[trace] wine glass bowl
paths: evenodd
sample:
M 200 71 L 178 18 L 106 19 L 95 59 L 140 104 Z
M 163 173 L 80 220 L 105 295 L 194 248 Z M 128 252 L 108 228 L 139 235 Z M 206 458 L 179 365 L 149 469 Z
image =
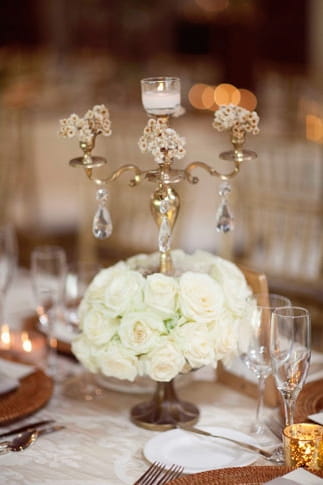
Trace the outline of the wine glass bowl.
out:
M 248 298 L 247 303 L 247 312 L 246 317 L 252 323 L 250 334 L 240 335 L 239 342 L 239 347 L 240 357 L 242 361 L 256 376 L 258 383 L 258 399 L 256 415 L 256 419 L 251 427 L 250 432 L 254 434 L 260 439 L 266 439 L 266 427 L 263 422 L 262 418 L 264 405 L 263 400 L 266 379 L 272 372 L 272 365 L 270 351 L 270 331 L 271 315 L 275 308 L 284 307 L 290 304 L 290 300 L 283 296 L 274 294 L 262 293 L 257 293 Z
M 4 320 L 4 310 L 6 295 L 9 287 L 13 279 L 16 267 L 17 261 L 17 242 L 15 232 L 13 226 L 10 224 L 5 224 L 0 226 L 0 320 L 0 324 L 2 324 Z
M 285 425 L 293 424 L 294 420 L 294 411 L 296 400 L 300 392 L 304 385 L 309 369 L 311 353 L 310 340 L 310 315 L 307 309 L 300 307 L 291 306 L 289 307 L 275 309 L 272 315 L 271 328 L 270 350 L 272 363 L 273 373 L 277 388 L 282 397 L 284 405 Z

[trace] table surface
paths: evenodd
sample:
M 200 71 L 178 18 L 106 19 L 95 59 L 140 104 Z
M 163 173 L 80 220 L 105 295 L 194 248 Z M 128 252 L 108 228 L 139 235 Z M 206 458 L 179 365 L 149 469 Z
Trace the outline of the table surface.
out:
M 59 365 L 74 375 L 64 382 L 55 386 L 54 393 L 48 404 L 34 415 L 18 423 L 22 424 L 42 419 L 51 418 L 66 426 L 64 430 L 40 437 L 34 445 L 20 453 L 10 453 L 0 457 L 1 485 L 48 485 L 52 484 L 129 485 L 149 466 L 143 455 L 143 447 L 147 441 L 158 433 L 135 426 L 129 419 L 129 412 L 132 406 L 150 398 L 148 394 L 136 394 L 104 389 L 102 396 L 92 401 L 70 398 L 71 384 L 76 382 L 83 371 L 80 365 L 67 358 L 59 357 Z M 216 381 L 214 370 L 210 368 L 205 368 L 191 374 L 191 378 L 177 389 L 180 398 L 198 405 L 201 414 L 199 425 L 210 426 L 222 426 L 244 431 L 254 418 L 256 404 L 254 399 L 238 393 Z M 28 279 L 25 274 L 8 297 L 7 318 L 18 327 L 22 313 L 32 310 L 32 299 L 28 289 Z M 266 415 L 277 415 L 278 410 L 265 408 Z M 256 463 L 269 465 L 263 459 L 259 458 Z M 18 293 L 20 304 L 16 305 Z M 4 427 L 0 431 L 4 431 L 8 428 Z

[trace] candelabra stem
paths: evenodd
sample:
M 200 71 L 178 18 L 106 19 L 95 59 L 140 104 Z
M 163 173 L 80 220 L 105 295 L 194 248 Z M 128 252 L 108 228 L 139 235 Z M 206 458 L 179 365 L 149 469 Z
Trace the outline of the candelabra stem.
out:
M 167 220 L 170 231 L 172 231 L 177 218 L 180 206 L 180 200 L 178 194 L 171 186 L 160 183 L 151 196 L 151 211 L 154 219 L 160 231 L 164 217 L 168 219 Z M 172 274 L 173 270 L 173 266 L 170 251 L 170 247 L 164 247 L 162 250 L 160 247 L 160 272 L 166 274 Z

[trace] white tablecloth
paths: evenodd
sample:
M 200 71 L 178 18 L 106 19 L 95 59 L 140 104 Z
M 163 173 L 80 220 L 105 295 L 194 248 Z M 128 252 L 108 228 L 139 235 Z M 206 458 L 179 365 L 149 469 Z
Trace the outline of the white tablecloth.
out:
M 143 448 L 146 442 L 157 433 L 136 426 L 129 420 L 129 412 L 132 406 L 143 400 L 147 400 L 150 396 L 105 390 L 102 397 L 92 401 L 76 400 L 67 396 L 68 384 L 55 386 L 55 391 L 49 403 L 42 410 L 20 423 L 31 422 L 41 419 L 52 418 L 66 426 L 64 430 L 40 437 L 34 445 L 22 452 L 0 456 L 0 485 L 50 485 L 54 484 L 85 485 L 130 485 L 147 468 L 148 464 L 143 455 Z M 215 375 L 213 369 L 205 368 L 192 374 L 192 380 L 178 391 L 179 396 L 184 400 L 195 403 L 199 407 L 201 415 L 199 424 L 229 427 L 244 431 L 255 417 L 255 401 L 215 381 Z M 22 273 L 8 296 L 7 319 L 14 326 L 18 326 L 21 316 L 33 308 L 32 296 L 28 283 L 28 274 Z M 61 357 L 60 361 L 74 373 L 80 371 L 81 367 L 69 359 Z M 278 410 L 266 409 L 266 414 L 276 414 Z M 263 459 L 258 459 L 257 463 L 264 464 Z M 0 432 L 8 429 L 3 427 Z

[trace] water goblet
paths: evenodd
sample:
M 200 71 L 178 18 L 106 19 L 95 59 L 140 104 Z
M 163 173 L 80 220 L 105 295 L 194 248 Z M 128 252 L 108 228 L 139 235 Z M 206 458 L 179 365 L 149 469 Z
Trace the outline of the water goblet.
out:
M 4 324 L 5 314 L 5 304 L 7 292 L 14 276 L 17 262 L 17 243 L 14 228 L 9 223 L 4 225 L 0 226 L 0 325 Z
M 288 426 L 294 423 L 294 411 L 297 398 L 305 382 L 309 369 L 311 353 L 310 342 L 310 315 L 307 309 L 301 307 L 289 306 L 290 307 L 276 308 L 272 314 L 271 327 L 270 350 L 273 373 L 277 388 L 283 398 L 285 426 Z
M 55 336 L 55 323 L 58 317 L 58 312 L 62 303 L 67 268 L 66 259 L 66 255 L 64 249 L 58 246 L 45 245 L 47 246 L 39 246 L 33 249 L 31 256 L 31 279 L 36 305 L 39 322 L 40 326 L 47 336 L 48 351 L 47 364 L 47 373 L 57 381 L 62 380 L 64 375 L 58 371 L 57 358 L 57 340 Z
M 267 378 L 272 372 L 270 352 L 270 325 L 272 313 L 276 308 L 290 306 L 290 300 L 284 296 L 273 294 L 263 293 L 259 293 L 248 298 L 247 305 L 247 317 L 252 323 L 251 331 L 249 335 L 240 335 L 239 344 L 240 358 L 249 369 L 256 375 L 258 383 L 258 398 L 255 421 L 252 425 L 250 431 L 257 438 L 259 442 L 264 443 L 270 438 L 266 436 L 267 429 L 263 421 L 264 397 L 265 382 Z
M 82 299 L 90 283 L 101 268 L 101 264 L 94 262 L 80 261 L 75 263 L 71 263 L 68 267 L 68 271 L 66 281 L 64 295 L 64 319 L 70 329 L 69 333 L 72 339 L 79 333 L 79 320 L 78 309 Z M 82 369 L 82 373 L 67 380 L 64 389 L 64 394 L 72 398 L 88 400 L 93 400 L 102 395 L 102 388 L 95 384 L 91 372 Z

